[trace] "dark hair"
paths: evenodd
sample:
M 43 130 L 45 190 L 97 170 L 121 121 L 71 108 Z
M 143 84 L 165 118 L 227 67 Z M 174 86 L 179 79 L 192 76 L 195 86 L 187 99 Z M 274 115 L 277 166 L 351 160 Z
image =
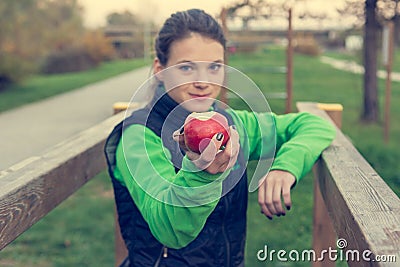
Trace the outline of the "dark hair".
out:
M 189 37 L 192 32 L 198 33 L 203 36 L 210 38 L 220 43 L 225 49 L 226 45 L 226 40 L 222 28 L 214 18 L 202 10 L 196 9 L 190 9 L 190 10 L 179 12 L 172 14 L 170 18 L 167 19 L 159 32 L 155 42 L 155 48 L 157 57 L 162 65 L 166 65 L 169 58 L 170 47 L 173 42 Z

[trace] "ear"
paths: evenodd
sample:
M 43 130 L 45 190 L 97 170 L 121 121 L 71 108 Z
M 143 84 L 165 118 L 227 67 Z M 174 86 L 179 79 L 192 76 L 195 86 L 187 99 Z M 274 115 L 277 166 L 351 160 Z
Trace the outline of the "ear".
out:
M 153 64 L 153 73 L 159 81 L 163 81 L 163 76 L 162 71 L 165 69 L 164 66 L 163 66 L 158 58 L 155 58 Z

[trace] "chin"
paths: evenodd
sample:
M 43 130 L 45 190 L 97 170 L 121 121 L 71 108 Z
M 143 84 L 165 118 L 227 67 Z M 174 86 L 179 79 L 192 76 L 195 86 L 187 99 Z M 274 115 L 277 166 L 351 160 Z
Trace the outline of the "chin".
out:
M 204 100 L 189 100 L 182 103 L 181 102 L 182 107 L 191 112 L 205 112 L 210 110 L 210 108 L 212 105 L 214 103 L 215 99 L 208 99 Z

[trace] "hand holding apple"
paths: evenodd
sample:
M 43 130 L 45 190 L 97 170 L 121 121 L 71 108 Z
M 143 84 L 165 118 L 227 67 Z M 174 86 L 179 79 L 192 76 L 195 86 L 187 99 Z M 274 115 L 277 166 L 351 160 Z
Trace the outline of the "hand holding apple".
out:
M 212 174 L 215 174 L 223 172 L 233 167 L 236 162 L 240 147 L 239 140 L 239 135 L 233 125 L 229 127 L 226 119 L 222 114 L 217 115 L 215 113 L 207 114 L 212 116 L 216 115 L 215 121 L 220 121 L 221 123 L 214 124 L 209 121 L 208 125 L 215 125 L 211 128 L 216 127 L 216 130 L 210 130 L 206 138 L 199 138 L 203 135 L 196 134 L 192 135 L 192 134 L 200 131 L 198 130 L 203 128 L 204 132 L 208 132 L 203 127 L 199 127 L 190 131 L 191 127 L 199 123 L 199 120 L 192 120 L 194 117 L 198 119 L 198 114 L 195 114 L 186 120 L 184 127 L 174 132 L 173 135 L 174 140 L 186 151 L 186 155 L 199 170 L 203 170 Z M 199 150 L 199 152 L 192 151 L 188 146 L 189 143 L 191 145 L 193 150 Z M 202 121 L 200 124 L 204 125 L 204 118 Z M 220 148 L 224 145 L 225 147 L 222 151 Z M 187 126 L 189 126 L 189 131 L 186 130 Z M 222 124 L 225 127 L 221 127 Z
M 185 144 L 189 150 L 197 153 L 201 153 L 208 145 L 213 137 L 217 134 L 222 133 L 223 135 L 222 146 L 225 146 L 229 139 L 229 127 L 227 119 L 223 115 L 219 113 L 214 111 L 204 112 L 200 113 L 194 112 L 189 115 L 185 121 L 184 126 L 184 138 Z

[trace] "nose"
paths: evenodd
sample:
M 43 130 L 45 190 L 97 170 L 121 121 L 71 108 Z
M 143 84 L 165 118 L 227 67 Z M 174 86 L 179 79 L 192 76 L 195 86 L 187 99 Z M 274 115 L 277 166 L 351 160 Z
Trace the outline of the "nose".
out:
M 204 90 L 204 89 L 208 88 L 209 84 L 205 82 L 201 81 L 195 81 L 194 83 L 193 81 L 193 86 L 197 88 L 198 89 Z
M 203 67 L 198 68 L 196 75 L 196 80 L 193 81 L 193 84 L 196 88 L 201 89 L 206 89 L 208 86 L 209 79 L 206 67 L 201 66 Z

